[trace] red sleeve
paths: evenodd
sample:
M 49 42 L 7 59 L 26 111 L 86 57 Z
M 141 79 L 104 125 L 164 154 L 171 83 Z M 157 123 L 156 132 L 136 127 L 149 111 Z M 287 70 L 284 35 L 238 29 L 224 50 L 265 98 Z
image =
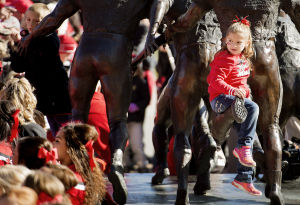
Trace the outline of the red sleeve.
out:
M 234 63 L 234 59 L 233 59 L 222 53 L 221 54 L 217 54 L 215 58 L 211 64 L 210 65 L 211 69 L 210 73 L 208 77 L 208 82 L 209 86 L 221 93 L 227 94 L 232 96 L 236 88 L 228 84 L 225 80 L 230 73 L 233 67 Z

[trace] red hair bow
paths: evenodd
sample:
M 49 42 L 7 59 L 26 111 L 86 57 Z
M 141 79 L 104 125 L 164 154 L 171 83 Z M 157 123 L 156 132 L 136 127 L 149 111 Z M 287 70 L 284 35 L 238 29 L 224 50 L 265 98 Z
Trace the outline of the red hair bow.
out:
M 235 23 L 240 22 L 245 25 L 250 27 L 250 22 L 245 18 L 249 17 L 247 16 L 241 19 L 237 16 L 236 15 L 236 19 L 232 21 Z
M 54 197 L 52 197 L 47 194 L 43 192 L 40 192 L 39 196 L 38 194 L 38 198 L 37 205 L 45 204 L 43 203 L 47 202 L 51 202 L 48 204 L 52 203 L 50 204 L 54 203 L 52 204 L 57 203 L 62 203 L 63 201 L 63 196 L 60 194 L 59 194 Z
M 54 148 L 50 151 L 49 151 L 43 147 L 42 146 L 39 150 L 38 154 L 38 158 L 42 159 L 46 159 L 46 163 L 50 162 L 50 161 L 54 164 L 56 164 L 57 155 L 57 151 L 56 148 Z
M 11 129 L 11 136 L 9 138 L 9 142 L 11 142 L 16 138 L 17 138 L 18 133 L 18 129 L 19 125 L 18 115 L 20 111 L 21 110 L 17 110 L 13 113 L 12 117 L 14 121 L 14 124 Z
M 87 150 L 90 161 L 90 166 L 92 171 L 96 165 L 95 164 L 93 157 L 94 157 L 94 153 L 93 144 L 94 142 L 91 140 L 90 140 L 85 144 L 86 150 Z

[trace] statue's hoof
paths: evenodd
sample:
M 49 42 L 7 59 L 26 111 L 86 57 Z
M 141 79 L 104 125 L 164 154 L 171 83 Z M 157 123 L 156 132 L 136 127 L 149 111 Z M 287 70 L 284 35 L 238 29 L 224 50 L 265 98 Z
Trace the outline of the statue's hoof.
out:
M 281 193 L 281 189 L 277 186 L 279 185 L 274 184 L 272 187 L 272 188 L 269 193 L 269 197 L 271 202 L 270 201 L 270 205 L 284 205 L 285 203 L 283 197 Z
M 111 168 L 111 170 L 108 176 L 109 181 L 110 181 L 113 186 L 113 197 L 116 203 L 117 202 L 119 204 L 125 204 L 127 199 L 127 194 L 128 194 L 126 185 L 123 174 L 123 168 L 119 166 L 116 166 L 112 165 Z
M 177 193 L 175 205 L 189 205 L 189 197 L 187 191 L 188 190 L 177 190 Z
M 170 175 L 169 169 L 167 168 L 163 168 L 165 169 L 159 169 L 156 173 L 152 178 L 152 185 L 155 185 L 162 184 L 163 180 Z
M 197 195 L 204 195 L 208 192 L 207 191 L 211 189 L 210 183 L 199 183 L 197 181 L 193 189 L 194 190 L 194 194 Z

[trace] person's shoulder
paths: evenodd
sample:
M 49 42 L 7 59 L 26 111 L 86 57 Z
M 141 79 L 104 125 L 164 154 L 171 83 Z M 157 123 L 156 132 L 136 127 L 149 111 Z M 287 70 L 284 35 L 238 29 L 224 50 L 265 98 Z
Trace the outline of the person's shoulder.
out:
M 230 54 L 227 50 L 222 50 L 224 51 L 220 51 L 215 55 L 214 59 L 214 63 L 218 65 L 219 66 L 227 67 L 230 66 L 234 65 L 235 60 L 234 56 Z

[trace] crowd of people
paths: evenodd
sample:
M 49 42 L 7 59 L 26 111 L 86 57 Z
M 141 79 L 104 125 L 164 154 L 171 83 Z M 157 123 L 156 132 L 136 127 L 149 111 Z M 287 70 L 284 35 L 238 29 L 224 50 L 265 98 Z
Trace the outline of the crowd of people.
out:
M 77 13 L 63 23 L 59 30 L 48 35 L 34 39 L 25 47 L 20 46 L 20 42 L 27 37 L 54 8 L 57 0 L 0 0 L 0 108 L 0 204 L 60 204 L 69 205 L 90 204 L 116 204 L 106 189 L 105 175 L 109 173 L 112 156 L 110 149 L 109 138 L 110 129 L 103 90 L 99 81 L 91 100 L 87 123 L 72 121 L 72 109 L 69 90 L 69 79 L 71 64 L 83 30 L 80 21 L 80 15 Z M 208 78 L 210 101 L 212 109 L 219 117 L 236 109 L 241 109 L 248 117 L 242 120 L 237 119 L 241 111 L 237 110 L 235 115 L 230 118 L 239 132 L 238 144 L 233 153 L 242 166 L 238 167 L 238 174 L 232 184 L 236 187 L 253 195 L 262 195 L 260 191 L 254 187 L 252 179 L 253 175 L 252 169 L 256 164 L 251 155 L 259 110 L 257 104 L 249 99 L 250 91 L 247 82 L 251 69 L 252 43 L 251 32 L 247 20 L 238 19 L 229 29 L 225 39 L 226 43 L 210 65 L 212 69 Z M 127 116 L 128 139 L 124 156 L 125 171 L 144 172 L 154 171 L 146 167 L 148 162 L 144 152 L 143 135 L 143 125 L 145 117 L 145 111 L 153 96 L 155 84 L 153 75 L 150 69 L 152 61 L 147 58 L 139 64 L 133 76 L 132 94 Z M 159 96 L 175 68 L 170 60 L 172 53 L 169 47 L 160 47 L 159 52 L 157 90 Z M 145 44 L 145 38 L 150 25 L 144 21 L 137 33 L 133 58 L 139 53 L 138 47 Z M 173 139 L 169 147 L 168 161 L 171 174 L 177 174 L 174 166 Z M 245 107 L 228 109 L 239 105 L 239 99 L 245 99 L 242 103 Z M 175 134 L 169 133 L 169 140 Z M 286 150 L 292 146 L 287 143 Z

